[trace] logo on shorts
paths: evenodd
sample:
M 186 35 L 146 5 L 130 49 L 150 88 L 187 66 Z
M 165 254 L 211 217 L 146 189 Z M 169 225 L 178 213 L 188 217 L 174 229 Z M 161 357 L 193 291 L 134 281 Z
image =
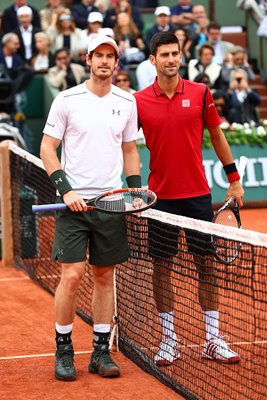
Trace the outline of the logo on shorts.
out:
M 186 108 L 189 107 L 190 107 L 190 100 L 189 99 L 186 99 L 182 100 L 182 107 Z
M 112 111 L 112 115 L 116 115 L 114 114 L 120 115 L 120 110 L 117 110 L 117 111 L 113 109 Z
M 63 255 L 63 249 L 58 249 L 57 252 L 58 255 Z

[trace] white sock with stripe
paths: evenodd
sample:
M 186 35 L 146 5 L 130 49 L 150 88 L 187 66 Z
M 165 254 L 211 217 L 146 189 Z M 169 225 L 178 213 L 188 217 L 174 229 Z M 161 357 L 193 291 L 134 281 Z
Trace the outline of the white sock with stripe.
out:
M 206 339 L 207 341 L 213 338 L 218 337 L 219 337 L 219 311 L 205 311 L 204 314 L 205 319 L 206 335 Z
M 175 339 L 177 338 L 175 333 L 174 330 L 174 313 L 172 310 L 171 312 L 165 313 L 159 313 L 159 315 L 162 327 L 163 332 L 163 336 L 165 336 Z

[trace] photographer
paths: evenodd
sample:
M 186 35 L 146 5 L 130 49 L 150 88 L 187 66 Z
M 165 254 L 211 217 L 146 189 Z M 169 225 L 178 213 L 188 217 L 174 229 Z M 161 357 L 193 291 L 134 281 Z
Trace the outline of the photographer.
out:
M 243 69 L 237 69 L 231 73 L 229 89 L 229 123 L 237 122 L 238 123 L 244 124 L 245 122 L 249 123 L 253 121 L 257 124 L 259 124 L 259 118 L 258 114 L 257 107 L 261 100 L 259 95 L 256 90 L 251 89 L 249 86 L 247 74 Z

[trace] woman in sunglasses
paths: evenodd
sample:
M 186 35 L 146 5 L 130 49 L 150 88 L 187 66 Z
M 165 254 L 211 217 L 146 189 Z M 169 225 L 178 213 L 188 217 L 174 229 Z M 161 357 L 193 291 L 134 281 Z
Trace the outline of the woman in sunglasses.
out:
M 71 59 L 78 62 L 78 56 L 79 50 L 81 46 L 81 29 L 77 28 L 73 20 L 73 18 L 69 9 L 64 9 L 53 18 L 51 24 L 47 30 L 47 32 L 51 39 L 52 44 L 51 46 L 51 50 L 53 53 L 57 50 L 61 48 L 65 48 L 69 49 L 71 55 Z

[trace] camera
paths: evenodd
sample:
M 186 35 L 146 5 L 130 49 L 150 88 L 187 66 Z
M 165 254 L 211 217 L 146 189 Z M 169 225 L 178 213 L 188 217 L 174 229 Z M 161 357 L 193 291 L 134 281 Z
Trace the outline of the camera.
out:
M 237 77 L 236 80 L 238 83 L 239 85 L 241 82 L 242 78 L 241 77 Z

